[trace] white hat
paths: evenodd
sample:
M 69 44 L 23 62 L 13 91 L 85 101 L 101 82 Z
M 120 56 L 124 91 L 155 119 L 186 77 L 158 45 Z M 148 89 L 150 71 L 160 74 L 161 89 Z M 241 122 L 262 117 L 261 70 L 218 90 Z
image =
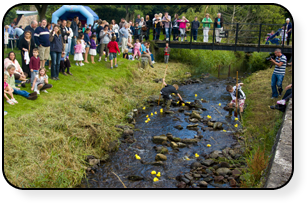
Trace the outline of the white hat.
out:
M 286 21 L 290 21 L 290 19 L 288 18 L 286 18 Z

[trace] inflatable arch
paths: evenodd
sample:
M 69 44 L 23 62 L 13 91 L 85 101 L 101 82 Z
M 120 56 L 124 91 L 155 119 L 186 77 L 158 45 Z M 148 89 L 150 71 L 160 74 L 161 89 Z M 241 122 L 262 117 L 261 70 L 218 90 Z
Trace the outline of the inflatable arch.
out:
M 57 23 L 58 19 L 65 20 L 71 20 L 76 16 L 78 16 L 80 21 L 82 22 L 86 22 L 89 26 L 89 24 L 93 25 L 94 21 L 99 19 L 99 18 L 95 12 L 90 8 L 88 6 L 74 5 L 64 5 L 52 14 L 52 23 Z

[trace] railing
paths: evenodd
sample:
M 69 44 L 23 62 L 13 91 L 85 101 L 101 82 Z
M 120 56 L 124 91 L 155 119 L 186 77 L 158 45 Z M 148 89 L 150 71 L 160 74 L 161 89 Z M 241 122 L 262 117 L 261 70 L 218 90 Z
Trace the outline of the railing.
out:
M 208 43 L 212 42 L 212 50 L 214 49 L 214 45 L 216 41 L 216 36 L 222 39 L 220 43 L 234 44 L 234 51 L 238 50 L 237 49 L 237 45 L 242 44 L 248 44 L 257 46 L 257 51 L 260 52 L 261 46 L 266 44 L 267 45 L 276 45 L 282 48 L 282 52 L 285 46 L 285 38 L 285 34 L 284 32 L 281 38 L 280 33 L 272 43 L 271 40 L 267 40 L 270 35 L 267 35 L 273 31 L 276 33 L 282 28 L 282 24 L 265 24 L 235 23 L 223 23 L 223 31 L 217 36 L 218 30 L 216 30 L 214 23 L 209 23 L 211 27 L 210 28 L 208 34 Z M 192 29 L 186 32 L 187 38 L 187 43 L 189 40 L 190 50 L 192 46 L 192 42 L 196 39 L 198 43 L 203 42 L 203 28 L 198 28 L 197 32 L 197 36 L 193 38 Z M 172 32 L 172 28 L 169 28 L 169 46 L 172 39 L 173 34 Z M 164 28 L 162 28 L 160 32 L 160 41 L 163 33 Z M 150 34 L 153 34 L 153 31 L 150 30 Z M 200 23 L 200 27 L 204 24 Z M 155 30 L 154 27 L 150 29 Z M 179 40 L 180 38 L 180 32 L 179 34 Z

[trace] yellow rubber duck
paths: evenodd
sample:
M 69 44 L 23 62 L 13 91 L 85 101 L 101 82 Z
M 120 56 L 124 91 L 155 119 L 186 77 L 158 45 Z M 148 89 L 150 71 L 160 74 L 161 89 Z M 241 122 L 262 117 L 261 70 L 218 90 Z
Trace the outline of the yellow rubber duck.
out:
M 217 104 L 220 106 L 221 106 L 221 103 Z
M 150 121 L 150 118 L 146 119 L 149 121 Z
M 187 156 L 183 157 L 187 160 L 190 160 Z
M 151 116 L 153 116 L 153 113 L 151 113 Z
M 154 114 L 157 114 L 156 110 Z
M 160 172 L 158 172 L 156 176 L 159 177 L 161 176 Z
M 182 106 L 185 106 L 185 103 L 182 103 Z
M 143 110 L 147 109 L 145 108 L 147 107 L 143 107 Z
M 235 118 L 235 121 L 238 121 L 238 118 Z
M 200 156 L 196 153 L 195 152 L 195 157 L 198 158 Z
M 136 153 L 135 155 L 136 159 L 140 160 L 141 159 L 140 156 L 139 157 Z
M 189 104 L 192 102 L 187 102 Z
M 150 117 L 148 116 L 150 115 L 146 115 L 146 118 Z
M 179 101 L 177 101 L 177 104 L 179 104 Z
M 207 144 L 207 147 L 211 147 L 211 145 L 209 144 Z
M 211 116 L 209 115 L 206 116 L 208 117 L 206 118 L 211 119 Z
M 237 128 L 238 126 L 238 124 L 236 124 L 233 126 Z
M 159 180 L 156 176 L 153 180 L 154 182 L 159 181 Z
M 147 119 L 145 122 L 146 123 L 148 123 Z
M 195 94 L 195 97 L 197 97 L 197 94 Z
M 160 109 L 160 112 L 163 113 L 163 109 Z
M 156 171 L 152 171 L 151 174 L 154 175 L 156 174 Z
M 226 132 L 226 130 L 223 130 L 223 132 Z

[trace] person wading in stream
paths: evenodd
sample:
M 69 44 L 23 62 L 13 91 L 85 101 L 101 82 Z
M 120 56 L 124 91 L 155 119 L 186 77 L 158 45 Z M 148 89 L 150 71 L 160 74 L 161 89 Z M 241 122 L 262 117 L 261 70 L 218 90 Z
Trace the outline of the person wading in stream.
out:
M 171 85 L 166 84 L 164 77 L 163 80 L 163 85 L 166 87 L 162 88 L 161 92 L 160 92 L 164 100 L 164 104 L 166 105 L 166 110 L 169 110 L 170 109 L 171 101 L 172 103 L 172 98 L 171 94 L 173 93 L 177 95 L 183 103 L 183 100 L 179 93 L 177 91 L 179 88 L 177 84 Z

